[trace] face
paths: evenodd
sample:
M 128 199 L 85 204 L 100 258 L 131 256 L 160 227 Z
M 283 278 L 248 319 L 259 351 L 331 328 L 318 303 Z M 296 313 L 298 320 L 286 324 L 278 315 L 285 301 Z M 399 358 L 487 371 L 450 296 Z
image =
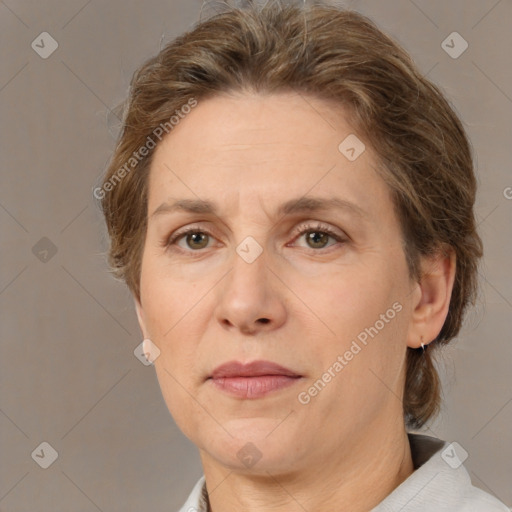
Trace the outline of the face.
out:
M 375 170 L 376 160 L 368 144 L 364 150 L 351 139 L 340 145 L 353 131 L 342 108 L 315 98 L 286 93 L 262 96 L 247 94 L 217 96 L 199 103 L 156 148 L 149 175 L 148 222 L 141 272 L 141 300 L 135 304 L 143 334 L 161 351 L 154 363 L 164 399 L 179 428 L 199 447 L 203 463 L 252 472 L 298 471 L 333 459 L 333 452 L 343 457 L 403 422 L 401 401 L 406 350 L 415 295 L 408 273 L 399 226 L 389 190 Z M 273 362 L 288 371 L 265 365 L 245 368 L 250 376 L 235 368 L 231 374 L 215 369 L 234 360 L 243 365 L 257 361 Z

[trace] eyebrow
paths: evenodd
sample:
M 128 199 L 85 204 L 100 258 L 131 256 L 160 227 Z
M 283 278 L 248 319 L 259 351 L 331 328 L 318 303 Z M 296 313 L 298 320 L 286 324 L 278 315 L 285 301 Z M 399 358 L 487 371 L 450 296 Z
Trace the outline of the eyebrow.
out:
M 368 217 L 368 214 L 356 204 L 347 200 L 336 197 L 320 197 L 305 196 L 297 198 L 291 199 L 280 205 L 276 213 L 277 217 L 301 213 L 308 213 L 321 212 L 336 209 L 349 211 L 359 217 L 364 218 Z M 219 210 L 217 206 L 214 202 L 208 200 L 194 199 L 181 199 L 171 203 L 165 202 L 158 206 L 150 216 L 152 218 L 158 215 L 167 214 L 181 211 L 182 212 L 201 214 L 211 214 L 219 217 Z

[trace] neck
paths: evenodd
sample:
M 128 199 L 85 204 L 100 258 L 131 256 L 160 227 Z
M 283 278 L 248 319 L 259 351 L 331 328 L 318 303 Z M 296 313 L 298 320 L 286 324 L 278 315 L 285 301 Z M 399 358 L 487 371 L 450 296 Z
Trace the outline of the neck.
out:
M 341 512 L 367 512 L 377 505 L 410 475 L 414 469 L 406 430 L 403 428 L 386 437 L 382 431 L 370 438 L 362 436 L 348 448 L 342 446 L 338 456 L 322 457 L 318 460 L 311 460 L 302 468 L 286 474 L 273 474 L 271 468 L 261 471 L 256 475 L 227 469 L 201 450 L 201 455 L 209 497 L 210 512 L 233 512 L 241 510 L 249 512 L 259 512 L 271 510 L 275 512 L 313 512 L 327 510 L 335 510 Z

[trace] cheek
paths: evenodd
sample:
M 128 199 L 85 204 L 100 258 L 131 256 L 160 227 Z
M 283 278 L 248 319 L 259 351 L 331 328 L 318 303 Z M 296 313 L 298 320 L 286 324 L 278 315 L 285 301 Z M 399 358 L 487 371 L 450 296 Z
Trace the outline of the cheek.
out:
M 197 306 L 203 295 L 198 285 L 191 285 L 177 279 L 173 279 L 169 276 L 163 277 L 157 264 L 151 265 L 148 260 L 148 265 L 143 268 L 141 279 L 141 294 L 147 331 L 150 338 L 160 350 L 160 354 L 155 362 L 155 366 L 162 391 L 167 396 L 166 400 L 171 400 L 181 386 L 189 387 L 197 369 L 195 340 L 199 339 L 199 325 L 200 319 L 197 313 L 201 310 Z
M 201 330 L 205 328 L 199 324 L 202 320 L 200 308 L 194 307 L 200 299 L 191 293 L 191 286 L 177 286 L 159 278 L 153 282 L 147 281 L 148 290 L 145 308 L 149 331 L 153 342 L 160 348 L 160 355 L 154 363 L 160 388 L 168 409 L 178 426 L 187 437 L 193 434 L 200 422 L 199 420 L 204 412 L 191 397 L 196 395 L 196 387 L 200 379 L 199 371 L 197 346 L 201 337 Z
M 314 319 L 333 340 L 350 340 L 366 328 L 371 326 L 379 319 L 379 315 L 386 312 L 397 298 L 397 294 L 390 278 L 381 272 L 363 265 L 353 265 L 340 268 L 334 271 L 330 268 L 324 275 L 317 275 L 313 278 L 296 276 L 294 289 L 301 300 L 315 314 Z
M 355 266 L 330 274 L 328 279 L 320 279 L 313 288 L 304 286 L 309 280 L 302 281 L 303 288 L 310 291 L 301 296 L 305 303 L 314 305 L 314 309 L 321 321 L 314 317 L 312 321 L 317 323 L 321 333 L 321 348 L 317 349 L 315 356 L 318 363 L 316 379 L 329 368 L 337 377 L 333 379 L 334 384 L 325 398 L 327 403 L 331 400 L 352 410 L 365 409 L 367 413 L 385 398 L 388 389 L 395 389 L 399 392 L 397 381 L 401 373 L 405 355 L 405 344 L 407 325 L 406 305 L 404 300 L 405 290 L 402 284 L 400 261 L 390 264 L 381 259 L 381 264 Z M 342 363 L 333 368 L 340 355 Z M 360 406 L 361 400 L 365 401 L 365 407 Z
M 190 322 L 189 317 L 207 290 L 205 283 L 191 280 L 182 274 L 179 266 L 171 265 L 161 256 L 152 257 L 150 255 L 143 260 L 140 285 L 142 302 L 144 309 L 147 327 L 150 334 L 157 340 L 161 340 L 165 348 L 175 336 L 175 332 L 180 329 L 184 323 Z
M 183 433 L 187 437 L 194 442 L 198 439 L 198 435 L 201 431 L 201 426 L 209 423 L 211 419 L 206 413 L 205 408 L 201 406 L 200 402 L 190 397 L 196 395 L 187 379 L 186 372 L 177 371 L 180 367 L 178 360 L 174 359 L 177 364 L 170 368 L 169 360 L 164 361 L 156 359 L 155 366 L 160 389 L 168 410 L 178 427 Z

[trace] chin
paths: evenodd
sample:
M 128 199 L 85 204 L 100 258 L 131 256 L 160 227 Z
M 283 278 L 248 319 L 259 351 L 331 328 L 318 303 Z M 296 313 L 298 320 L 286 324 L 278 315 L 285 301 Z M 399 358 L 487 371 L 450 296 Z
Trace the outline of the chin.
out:
M 253 475 L 266 476 L 290 472 L 293 465 L 292 456 L 299 456 L 298 450 L 301 446 L 300 439 L 296 439 L 290 431 L 284 428 L 280 432 L 279 429 L 285 425 L 276 426 L 280 423 L 274 419 L 262 418 L 258 420 L 236 420 L 236 428 L 233 421 L 225 423 L 226 429 L 233 437 L 229 436 L 222 428 L 222 435 L 214 439 L 209 435 L 209 443 L 202 448 L 212 457 L 231 471 L 242 472 Z

